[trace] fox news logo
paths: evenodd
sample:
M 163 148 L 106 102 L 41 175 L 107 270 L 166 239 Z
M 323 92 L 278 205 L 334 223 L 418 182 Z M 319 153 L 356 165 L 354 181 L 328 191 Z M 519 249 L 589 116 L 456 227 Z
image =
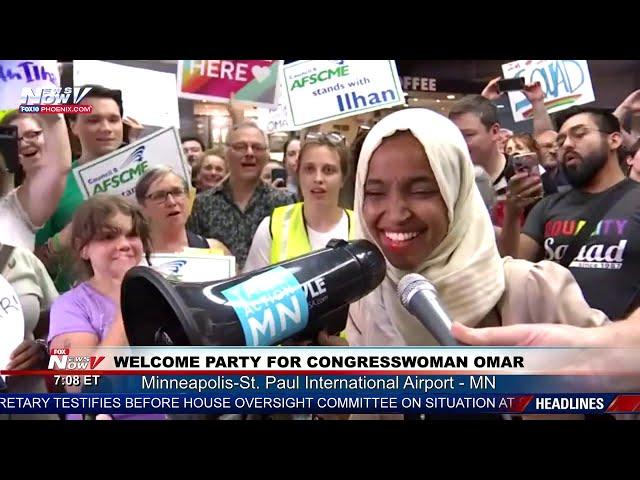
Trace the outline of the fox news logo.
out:
M 91 87 L 75 88 L 65 87 L 67 88 L 23 88 L 19 110 L 22 113 L 27 113 L 56 114 L 60 113 L 75 114 L 88 114 L 92 113 L 92 105 L 78 105 L 90 91 Z
M 70 356 L 68 348 L 55 348 L 50 350 L 50 357 L 48 367 L 50 369 L 73 370 L 91 370 L 96 369 L 99 364 L 105 359 L 105 356 Z

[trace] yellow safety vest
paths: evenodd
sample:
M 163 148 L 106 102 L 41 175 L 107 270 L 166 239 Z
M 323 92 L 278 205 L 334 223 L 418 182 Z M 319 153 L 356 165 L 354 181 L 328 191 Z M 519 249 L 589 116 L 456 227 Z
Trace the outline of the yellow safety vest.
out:
M 304 219 L 303 210 L 303 202 L 276 208 L 271 215 L 270 224 L 270 231 L 272 239 L 271 254 L 270 260 L 272 264 L 287 260 L 308 253 L 312 251 Z M 351 241 L 355 236 L 355 224 L 352 210 L 345 209 L 348 219 L 348 236 Z M 346 331 L 342 331 L 339 336 L 346 339 Z
M 280 262 L 308 253 L 312 251 L 303 215 L 303 203 L 301 202 L 292 205 L 288 205 L 274 209 L 270 222 L 270 231 L 272 239 L 271 254 L 270 259 L 272 264 Z M 349 240 L 353 239 L 355 234 L 355 223 L 353 217 L 353 213 L 350 209 L 345 209 L 348 217 L 348 234 Z

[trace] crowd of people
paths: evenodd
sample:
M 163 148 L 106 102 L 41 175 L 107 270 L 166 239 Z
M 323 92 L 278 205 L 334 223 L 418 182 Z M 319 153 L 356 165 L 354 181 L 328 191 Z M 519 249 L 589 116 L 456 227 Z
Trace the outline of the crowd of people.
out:
M 141 127 L 134 119 L 125 120 L 121 92 L 96 85 L 81 102 L 92 106 L 92 114 L 63 116 L 9 113 L 1 123 L 18 127 L 19 170 L 3 176 L 0 204 L 0 271 L 17 292 L 25 316 L 25 339 L 14 351 L 8 369 L 35 369 L 45 364 L 48 349 L 128 345 L 120 308 L 120 288 L 125 273 L 135 265 L 152 265 L 152 253 L 181 253 L 190 248 L 234 257 L 238 273 L 256 270 L 324 247 L 330 239 L 366 239 L 379 246 L 387 261 L 387 274 L 380 287 L 351 306 L 345 331 L 338 336 L 319 335 L 319 344 L 348 346 L 437 345 L 430 333 L 402 307 L 397 295 L 398 280 L 408 272 L 419 273 L 433 283 L 454 324 L 453 335 L 467 345 L 531 345 L 640 346 L 640 246 L 634 242 L 640 234 L 640 141 L 622 127 L 627 115 L 640 109 L 640 91 L 632 93 L 613 113 L 592 107 L 573 107 L 552 118 L 546 110 L 540 84 L 524 86 L 523 92 L 533 106 L 533 134 L 502 129 L 494 102 L 500 95 L 494 78 L 480 95 L 467 96 L 451 107 L 448 117 L 422 108 L 404 108 L 389 114 L 349 145 L 340 133 L 312 131 L 285 141 L 282 161 L 271 160 L 269 138 L 255 123 L 245 120 L 234 100 L 229 108 L 233 123 L 224 144 L 209 148 L 198 136 L 184 136 L 181 144 L 192 174 L 188 180 L 164 165 L 151 168 L 136 182 L 135 201 L 107 194 L 84 199 L 71 169 L 115 151 L 138 138 Z M 6 385 L 11 392 L 43 392 L 55 388 L 40 377 L 8 376 Z M 72 154 L 70 134 L 80 143 L 79 155 Z M 479 177 L 488 185 L 491 195 L 479 183 Z M 344 203 L 344 190 L 352 200 Z

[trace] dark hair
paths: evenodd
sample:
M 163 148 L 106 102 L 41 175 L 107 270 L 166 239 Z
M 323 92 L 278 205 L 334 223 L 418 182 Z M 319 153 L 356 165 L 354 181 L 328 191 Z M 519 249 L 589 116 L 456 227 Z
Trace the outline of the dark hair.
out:
M 292 141 L 297 141 L 301 142 L 301 140 L 297 137 L 289 137 L 283 146 L 283 163 L 286 157 L 287 153 L 287 151 L 288 147 Z
M 201 147 L 202 150 L 204 151 L 206 148 L 204 144 L 198 137 L 194 136 L 183 136 L 185 137 L 181 137 L 181 144 L 183 144 L 188 141 L 194 141 L 198 143 Z
M 98 85 L 83 85 L 77 88 L 83 88 L 87 87 L 92 89 L 88 93 L 84 98 L 104 98 L 113 100 L 118 106 L 119 112 L 122 119 L 123 115 L 123 109 L 122 94 L 121 90 L 111 89 Z M 66 114 L 67 119 L 72 122 L 77 119 L 77 114 Z
M 558 131 L 568 119 L 576 115 L 585 113 L 590 115 L 599 129 L 607 133 L 621 132 L 621 128 L 619 120 L 612 114 L 610 110 L 594 107 L 574 106 L 557 115 Z
M 449 113 L 449 119 L 462 114 L 471 113 L 478 116 L 483 125 L 489 130 L 493 125 L 497 123 L 499 124 L 497 110 L 496 106 L 488 99 L 480 95 L 469 95 L 471 96 L 464 97 L 453 105 Z
M 628 177 L 632 166 L 627 163 L 627 158 L 633 158 L 633 155 L 631 153 L 631 149 L 623 144 L 617 149 L 618 161 L 621 169 L 625 174 Z
M 620 166 L 624 173 L 629 176 L 632 166 L 627 163 L 628 158 L 634 159 L 633 158 L 636 154 L 640 148 L 640 138 L 630 146 L 621 145 L 618 149 L 618 157 Z
M 150 187 L 155 181 L 170 174 L 174 175 L 180 179 L 186 192 L 189 192 L 189 186 L 187 182 L 170 167 L 160 165 L 147 170 L 138 180 L 135 187 L 135 193 L 136 199 L 141 206 L 145 203 L 147 194 Z
M 151 238 L 148 224 L 139 207 L 120 196 L 100 194 L 90 198 L 80 205 L 73 216 L 71 236 L 71 245 L 77 257 L 76 266 L 81 277 L 88 278 L 93 276 L 94 272 L 89 260 L 82 259 L 81 254 L 82 249 L 93 240 L 100 238 L 109 227 L 108 222 L 117 212 L 132 218 L 133 231 L 142 241 L 144 252 L 148 262 L 151 251 Z
M 344 185 L 341 191 L 341 204 L 346 207 L 353 209 L 355 185 L 355 179 L 361 150 L 365 140 L 371 128 L 367 126 L 360 126 L 357 134 L 350 146 L 350 155 L 351 159 L 350 170 L 350 174 L 346 177 Z
M 354 171 L 357 170 L 358 161 L 362 147 L 367 136 L 370 130 L 369 128 L 361 128 L 353 141 L 351 145 L 351 153 L 350 151 L 351 156 L 354 160 Z
M 638 151 L 639 149 L 640 151 L 640 139 L 639 139 L 635 141 L 632 146 L 628 148 L 627 155 L 632 157 L 635 156 Z

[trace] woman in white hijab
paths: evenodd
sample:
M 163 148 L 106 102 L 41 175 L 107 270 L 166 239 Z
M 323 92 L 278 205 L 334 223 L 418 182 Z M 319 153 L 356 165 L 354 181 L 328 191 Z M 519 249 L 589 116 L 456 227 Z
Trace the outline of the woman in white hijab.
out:
M 406 109 L 387 116 L 370 131 L 361 150 L 356 177 L 354 209 L 359 230 L 357 238 L 367 238 L 381 249 L 387 260 L 387 274 L 382 284 L 369 295 L 352 306 L 347 329 L 349 345 L 437 345 L 436 341 L 422 325 L 402 307 L 396 291 L 399 280 L 407 273 L 420 273 L 436 287 L 440 299 L 453 320 L 469 326 L 490 326 L 538 322 L 571 324 L 585 327 L 602 325 L 608 321 L 603 313 L 589 307 L 570 272 L 556 263 L 545 261 L 536 264 L 499 256 L 489 215 L 474 181 L 474 170 L 464 138 L 455 125 L 443 116 L 425 109 Z

